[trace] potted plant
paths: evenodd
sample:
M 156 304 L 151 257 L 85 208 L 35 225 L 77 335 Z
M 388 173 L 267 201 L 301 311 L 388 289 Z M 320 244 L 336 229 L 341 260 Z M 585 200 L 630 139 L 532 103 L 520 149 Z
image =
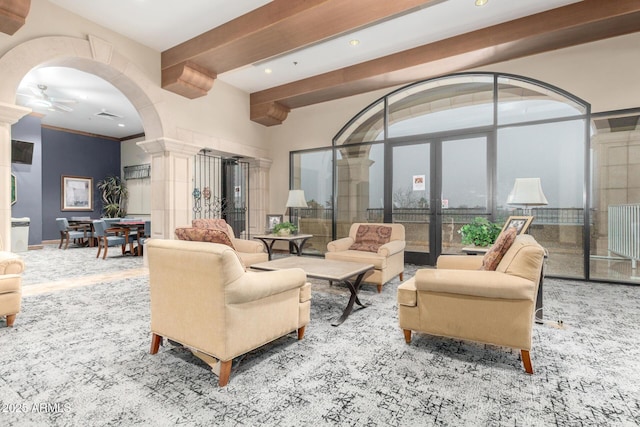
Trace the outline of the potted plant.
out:
M 297 233 L 297 227 L 293 224 L 290 222 L 281 222 L 283 223 L 276 224 L 274 227 L 272 232 L 277 235 L 284 236 Z
M 101 195 L 103 204 L 103 216 L 109 218 L 122 218 L 126 216 L 128 191 L 124 183 L 119 176 L 108 176 L 97 183 L 97 188 L 101 191 Z
M 489 246 L 494 243 L 501 231 L 501 227 L 499 224 L 493 223 L 482 217 L 477 217 L 470 223 L 462 226 L 458 232 L 462 235 L 462 244 L 472 244 L 476 246 L 483 247 Z

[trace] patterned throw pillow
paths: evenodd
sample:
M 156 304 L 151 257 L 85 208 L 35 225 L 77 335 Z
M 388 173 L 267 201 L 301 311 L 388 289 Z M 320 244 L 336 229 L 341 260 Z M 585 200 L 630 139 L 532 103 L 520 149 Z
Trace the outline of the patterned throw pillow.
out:
M 495 271 L 503 257 L 515 240 L 517 233 L 517 229 L 514 227 L 509 227 L 507 230 L 500 234 L 495 242 L 484 256 L 482 266 L 479 270 L 486 270 Z
M 234 249 L 235 250 L 233 243 L 226 231 L 210 228 L 196 228 L 182 227 L 180 228 L 176 228 L 175 233 L 176 237 L 180 240 L 210 242 L 224 244 Z
M 349 249 L 353 250 L 373 252 L 376 253 L 382 245 L 389 242 L 392 231 L 392 228 L 387 226 L 369 225 L 360 225 L 356 233 L 355 243 L 351 245 Z
M 224 219 L 212 218 L 206 218 L 204 219 L 196 219 L 192 220 L 192 227 L 197 228 L 204 228 L 222 230 L 220 231 L 228 232 L 228 227 L 226 222 Z

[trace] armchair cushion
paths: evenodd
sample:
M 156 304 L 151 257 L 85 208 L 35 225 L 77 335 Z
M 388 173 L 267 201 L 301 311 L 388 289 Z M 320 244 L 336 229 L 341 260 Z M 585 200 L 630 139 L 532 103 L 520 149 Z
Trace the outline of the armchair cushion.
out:
M 363 224 L 358 227 L 355 238 L 355 242 L 348 249 L 372 252 L 377 253 L 379 248 L 383 245 L 389 242 L 392 230 L 391 227 L 376 225 L 365 225 Z
M 515 240 L 517 233 L 517 229 L 514 227 L 509 227 L 506 231 L 501 233 L 498 237 L 496 241 L 491 247 L 488 252 L 484 255 L 481 270 L 494 271 Z
M 175 235 L 180 240 L 193 241 L 197 241 L 223 244 L 235 249 L 235 247 L 230 237 L 226 231 L 216 228 L 203 228 L 183 227 L 175 228 Z
M 0 275 L 7 274 L 21 274 L 24 269 L 24 263 L 21 257 L 11 252 L 0 251 Z

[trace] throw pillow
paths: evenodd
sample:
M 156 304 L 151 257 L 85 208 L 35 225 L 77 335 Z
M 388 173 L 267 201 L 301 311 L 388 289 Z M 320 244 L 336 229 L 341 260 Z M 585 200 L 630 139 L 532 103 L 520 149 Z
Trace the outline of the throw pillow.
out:
M 484 256 L 481 270 L 486 270 L 495 271 L 503 257 L 515 240 L 517 233 L 517 229 L 514 227 L 509 227 L 508 229 L 500 234 L 495 242 Z
M 194 241 L 198 241 L 216 243 L 224 244 L 234 249 L 235 250 L 233 243 L 226 231 L 209 228 L 195 228 L 183 227 L 181 228 L 176 228 L 175 233 L 176 237 L 181 240 Z
M 372 252 L 376 253 L 382 245 L 389 242 L 392 231 L 392 228 L 388 226 L 368 225 L 360 225 L 357 230 L 354 244 L 351 245 L 350 250 L 355 250 Z
M 192 220 L 192 227 L 197 228 L 204 228 L 215 229 L 227 232 L 228 228 L 226 221 L 224 219 L 212 218 L 206 218 L 202 219 L 196 219 Z

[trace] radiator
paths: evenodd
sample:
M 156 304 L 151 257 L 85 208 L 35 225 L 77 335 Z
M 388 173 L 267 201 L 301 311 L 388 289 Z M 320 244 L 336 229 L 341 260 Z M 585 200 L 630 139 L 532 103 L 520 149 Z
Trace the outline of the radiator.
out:
M 632 260 L 632 269 L 637 268 L 637 262 L 640 258 L 640 204 L 627 204 L 625 205 L 614 205 L 608 207 L 608 250 L 609 252 Z

